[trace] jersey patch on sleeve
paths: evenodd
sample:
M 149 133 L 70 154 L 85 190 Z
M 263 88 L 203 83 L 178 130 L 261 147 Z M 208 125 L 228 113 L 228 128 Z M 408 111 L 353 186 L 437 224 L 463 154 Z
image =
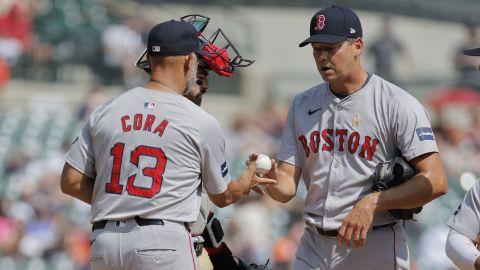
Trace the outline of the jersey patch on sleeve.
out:
M 228 171 L 227 162 L 225 161 L 221 166 L 221 171 L 222 177 L 225 177 L 228 173 Z
M 417 128 L 416 131 L 418 137 L 420 141 L 429 140 L 435 140 L 434 137 L 433 133 L 432 128 L 428 127 L 419 127 L 421 128 Z

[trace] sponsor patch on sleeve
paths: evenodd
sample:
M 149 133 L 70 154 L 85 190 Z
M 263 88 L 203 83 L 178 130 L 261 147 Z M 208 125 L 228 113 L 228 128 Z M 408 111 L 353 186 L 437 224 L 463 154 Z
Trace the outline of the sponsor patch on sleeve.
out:
M 433 133 L 432 128 L 428 127 L 419 127 L 421 128 L 417 128 L 416 131 L 418 137 L 420 141 L 429 140 L 435 140 L 434 137 Z
M 226 160 L 221 166 L 221 171 L 222 177 L 225 177 L 228 173 L 228 168 Z

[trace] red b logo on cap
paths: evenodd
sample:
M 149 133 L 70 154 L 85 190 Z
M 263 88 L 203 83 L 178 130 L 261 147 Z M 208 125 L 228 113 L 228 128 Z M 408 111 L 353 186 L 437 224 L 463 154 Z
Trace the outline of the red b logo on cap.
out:
M 325 19 L 326 19 L 324 15 L 317 15 L 316 18 L 317 19 L 316 26 L 314 29 L 318 31 L 323 29 L 325 25 Z

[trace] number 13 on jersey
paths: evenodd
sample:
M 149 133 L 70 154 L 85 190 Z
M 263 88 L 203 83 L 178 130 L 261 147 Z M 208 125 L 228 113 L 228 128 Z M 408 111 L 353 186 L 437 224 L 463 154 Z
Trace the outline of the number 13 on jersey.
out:
M 130 162 L 139 169 L 139 160 L 140 156 L 146 156 L 154 158 L 156 159 L 155 167 L 146 167 L 142 169 L 142 176 L 146 177 L 150 177 L 152 182 L 150 188 L 134 186 L 134 184 L 137 174 L 134 174 L 128 177 L 126 190 L 129 195 L 147 198 L 151 198 L 160 192 L 167 159 L 162 149 L 141 145 L 132 150 L 130 154 Z M 113 163 L 110 182 L 107 183 L 105 187 L 105 193 L 122 194 L 123 190 L 123 186 L 120 182 L 120 177 L 123 163 L 124 143 L 117 143 L 112 147 L 110 152 L 113 157 Z

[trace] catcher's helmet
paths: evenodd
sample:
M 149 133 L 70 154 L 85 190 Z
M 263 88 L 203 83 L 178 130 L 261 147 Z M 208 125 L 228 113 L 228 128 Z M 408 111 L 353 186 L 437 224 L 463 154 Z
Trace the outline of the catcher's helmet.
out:
M 216 73 L 221 76 L 229 77 L 233 74 L 235 67 L 245 67 L 254 63 L 254 60 L 244 59 L 233 44 L 228 38 L 223 31 L 219 27 L 208 39 L 202 34 L 209 22 L 210 18 L 199 14 L 194 14 L 192 15 L 188 15 L 181 17 L 181 20 L 191 24 L 195 27 L 203 44 L 203 50 L 211 54 L 211 56 L 199 56 L 199 68 L 212 70 Z M 145 50 L 135 63 L 136 67 L 143 69 L 145 72 L 150 73 L 151 69 L 146 57 L 147 50 Z

